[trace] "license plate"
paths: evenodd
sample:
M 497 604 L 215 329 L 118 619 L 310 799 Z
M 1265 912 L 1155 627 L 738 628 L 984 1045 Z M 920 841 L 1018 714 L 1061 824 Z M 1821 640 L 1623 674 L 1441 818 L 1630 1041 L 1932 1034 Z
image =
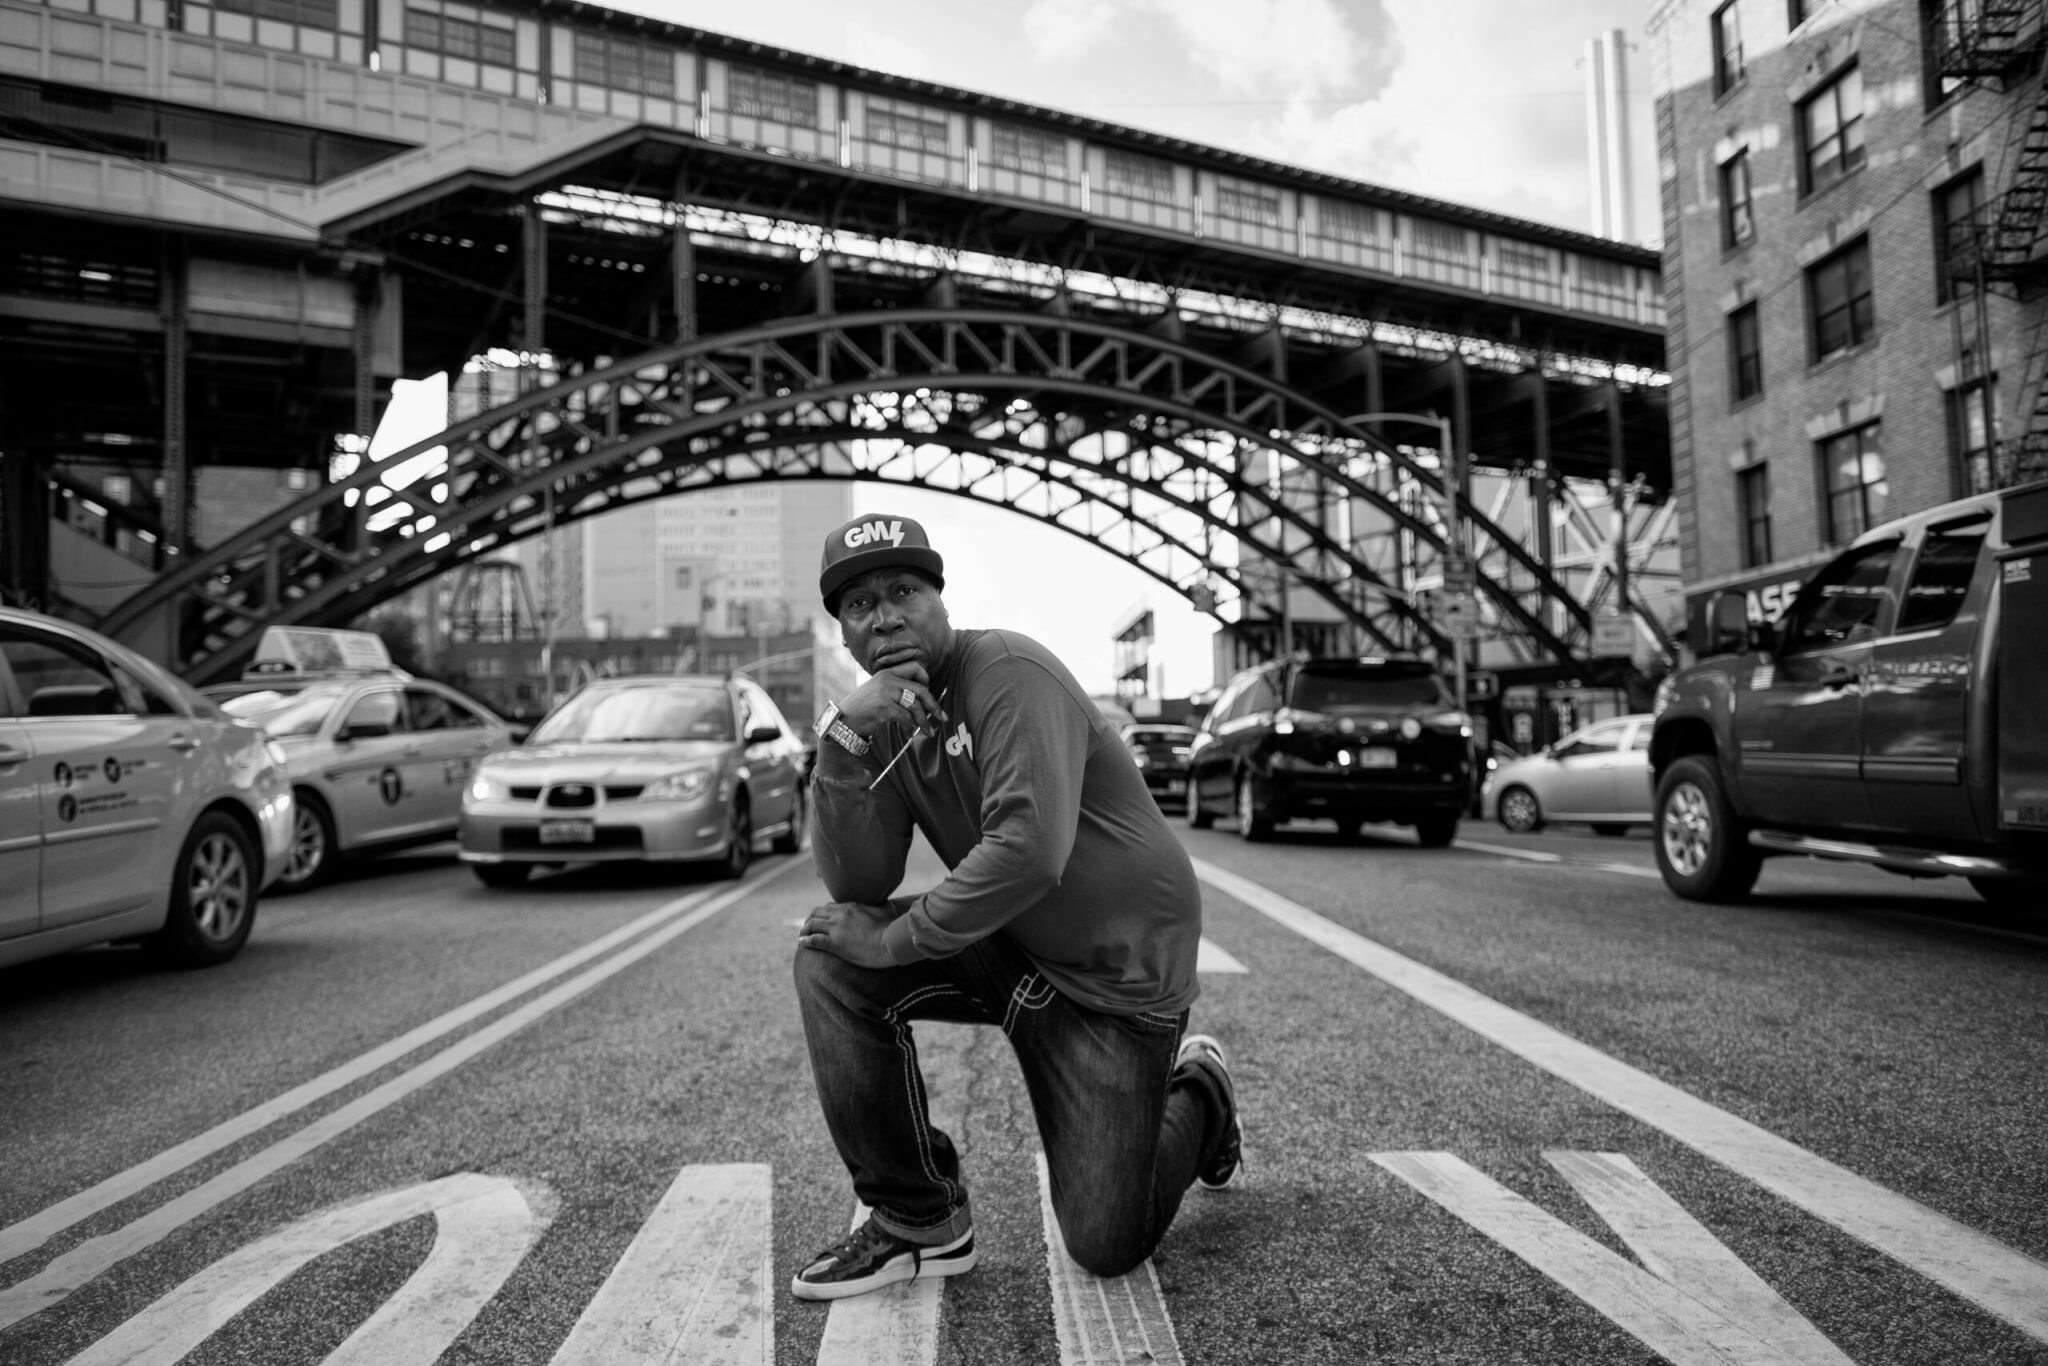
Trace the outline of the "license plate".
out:
M 1386 748 L 1364 748 L 1358 752 L 1357 761 L 1360 768 L 1392 768 L 1397 766 L 1397 755 L 1394 750 Z
M 551 819 L 540 822 L 539 837 L 541 844 L 553 844 L 592 843 L 594 839 L 594 823 L 587 819 Z

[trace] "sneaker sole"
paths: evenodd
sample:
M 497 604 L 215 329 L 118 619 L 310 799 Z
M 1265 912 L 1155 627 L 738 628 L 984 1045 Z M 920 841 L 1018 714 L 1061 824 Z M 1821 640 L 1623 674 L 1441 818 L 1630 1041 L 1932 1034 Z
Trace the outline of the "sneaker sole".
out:
M 900 1257 L 869 1276 L 854 1280 L 831 1282 L 808 1282 L 798 1277 L 792 1279 L 791 1291 L 796 1298 L 814 1301 L 829 1301 L 853 1297 L 914 1280 L 949 1277 L 971 1271 L 978 1263 L 978 1249 L 972 1245 L 958 1252 L 924 1258 L 916 1263 Z

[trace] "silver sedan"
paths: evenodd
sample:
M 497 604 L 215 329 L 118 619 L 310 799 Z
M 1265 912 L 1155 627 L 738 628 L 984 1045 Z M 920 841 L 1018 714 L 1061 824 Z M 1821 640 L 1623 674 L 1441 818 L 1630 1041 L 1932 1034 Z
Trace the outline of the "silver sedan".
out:
M 801 845 L 806 815 L 805 750 L 765 691 L 745 677 L 642 676 L 596 680 L 572 695 L 538 725 L 523 746 L 484 759 L 464 795 L 460 829 L 461 857 L 487 886 L 517 886 L 537 866 L 616 861 L 713 861 L 727 877 L 740 877 L 749 865 L 757 837 L 773 836 L 776 851 L 795 852 Z
M 1653 716 L 1640 714 L 1623 716 L 1584 727 L 1540 751 L 1503 764 L 1488 777 L 1482 798 L 1482 815 L 1496 818 L 1510 831 L 1532 832 L 1554 822 L 1587 822 L 1599 834 L 1621 835 L 1632 825 L 1652 822 L 1648 752 Z

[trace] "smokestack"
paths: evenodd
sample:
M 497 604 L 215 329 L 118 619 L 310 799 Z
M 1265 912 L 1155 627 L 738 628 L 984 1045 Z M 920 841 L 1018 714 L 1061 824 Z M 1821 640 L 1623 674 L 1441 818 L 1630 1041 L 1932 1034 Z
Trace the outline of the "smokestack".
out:
M 1585 48 L 1587 136 L 1593 234 L 1619 240 L 1636 241 L 1631 172 L 1629 104 L 1624 35 L 1621 29 L 1612 29 L 1588 41 Z

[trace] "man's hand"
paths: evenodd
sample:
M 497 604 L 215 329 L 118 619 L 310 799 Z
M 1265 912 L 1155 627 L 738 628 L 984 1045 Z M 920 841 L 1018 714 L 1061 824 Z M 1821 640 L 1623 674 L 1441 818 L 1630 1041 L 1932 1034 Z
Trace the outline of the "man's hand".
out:
M 858 966 L 873 968 L 889 967 L 896 965 L 883 941 L 883 930 L 900 913 L 892 906 L 836 901 L 813 910 L 805 920 L 799 934 L 799 947 L 827 952 Z
M 907 717 L 915 730 L 927 730 L 937 734 L 947 717 L 929 686 L 929 677 L 922 664 L 912 662 L 899 666 L 893 666 L 873 674 L 840 703 L 842 716 L 857 733 L 872 736 L 884 721 Z

